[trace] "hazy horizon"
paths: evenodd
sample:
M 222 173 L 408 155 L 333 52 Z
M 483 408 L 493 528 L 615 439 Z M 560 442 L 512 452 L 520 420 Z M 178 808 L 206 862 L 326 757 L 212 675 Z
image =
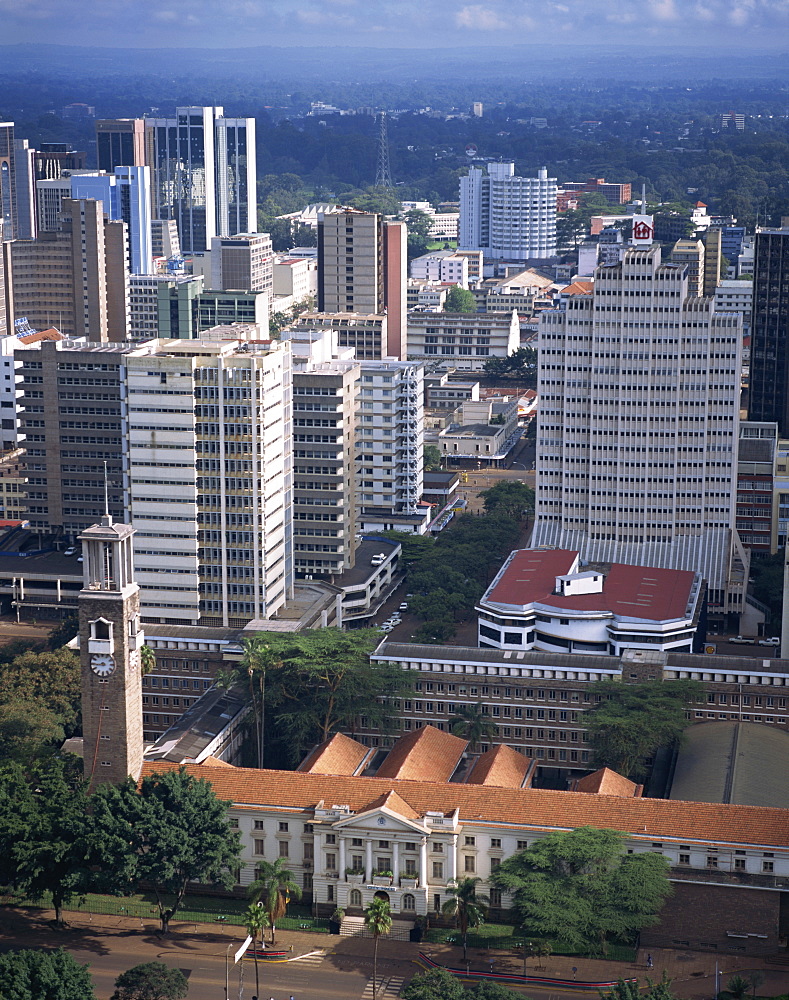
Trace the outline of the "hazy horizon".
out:
M 449 9 L 435 0 L 401 0 L 395 4 L 378 0 L 296 0 L 285 7 L 270 0 L 192 0 L 189 7 L 143 0 L 0 0 L 0 34 L 3 44 L 49 44 L 130 49 L 145 48 L 224 49 L 257 47 L 338 46 L 407 49 L 453 48 L 468 46 L 507 48 L 520 44 L 539 44 L 554 47 L 599 45 L 636 46 L 638 50 L 676 46 L 706 53 L 722 48 L 786 52 L 789 33 L 789 0 L 647 0 L 639 6 L 627 0 L 546 0 L 525 4 L 520 0 L 466 0 Z

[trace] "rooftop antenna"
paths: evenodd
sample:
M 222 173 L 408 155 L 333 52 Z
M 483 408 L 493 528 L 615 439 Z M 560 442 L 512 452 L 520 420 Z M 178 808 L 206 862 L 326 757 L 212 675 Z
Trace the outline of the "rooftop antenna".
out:
M 389 189 L 393 187 L 390 169 L 388 136 L 387 115 L 385 110 L 378 113 L 378 148 L 375 186 Z
M 642 214 L 647 215 L 646 194 L 646 186 L 645 181 L 642 185 Z

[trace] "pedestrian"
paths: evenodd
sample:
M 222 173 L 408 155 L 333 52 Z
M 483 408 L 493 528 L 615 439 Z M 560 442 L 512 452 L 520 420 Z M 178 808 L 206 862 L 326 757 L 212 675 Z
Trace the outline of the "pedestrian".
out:
M 648 954 L 646 960 L 647 964 L 647 968 L 651 970 L 653 967 L 653 960 L 651 954 Z

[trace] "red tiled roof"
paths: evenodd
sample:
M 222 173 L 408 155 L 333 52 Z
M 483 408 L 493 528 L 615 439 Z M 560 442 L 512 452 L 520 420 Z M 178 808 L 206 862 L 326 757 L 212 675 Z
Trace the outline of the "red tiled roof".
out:
M 233 768 L 233 765 L 209 755 L 201 762 L 206 766 L 222 768 Z
M 568 550 L 550 550 L 524 549 L 515 552 L 495 586 L 484 598 L 489 602 L 520 606 L 538 603 L 561 609 L 584 611 L 609 611 L 620 616 L 656 621 L 684 618 L 695 574 L 691 572 L 614 563 L 605 579 L 602 592 L 570 596 L 554 595 L 556 577 L 568 574 L 577 554 Z
M 427 725 L 397 740 L 393 747 L 376 773 L 376 778 L 394 778 L 428 782 L 447 782 L 456 768 L 468 744 L 465 740 Z
M 530 827 L 538 829 L 571 829 L 586 825 L 619 830 L 645 840 L 675 839 L 728 844 L 749 844 L 789 848 L 789 809 L 644 798 L 633 798 L 533 789 L 504 789 L 478 785 L 401 781 L 396 792 L 421 816 L 432 810 L 449 815 L 458 809 L 461 822 Z M 310 813 L 320 803 L 347 803 L 354 813 L 367 808 L 375 796 L 391 792 L 392 779 L 316 775 L 296 772 L 233 768 L 206 768 L 198 764 L 144 763 L 142 777 L 184 766 L 187 773 L 209 781 L 218 797 L 242 807 Z
M 531 758 L 526 757 L 511 747 L 503 744 L 493 747 L 478 758 L 466 780 L 470 784 L 519 789 L 523 786 L 532 762 Z
M 643 789 L 643 785 L 637 785 L 625 777 L 608 768 L 604 767 L 595 772 L 580 779 L 573 783 L 573 791 L 596 794 L 623 797 L 627 798 L 640 796 Z
M 590 294 L 593 292 L 594 282 L 590 280 L 576 280 L 569 285 L 561 289 L 561 295 L 571 295 Z
M 18 338 L 20 342 L 27 345 L 45 341 L 52 341 L 57 342 L 66 338 L 55 328 L 49 328 L 42 331 L 38 331 L 22 336 Z
M 396 792 L 392 790 L 387 793 L 382 794 L 362 808 L 360 811 L 370 811 L 376 809 L 385 807 L 407 819 L 418 820 L 421 816 Z
M 369 749 L 362 744 L 340 733 L 336 733 L 328 740 L 313 749 L 298 767 L 299 771 L 319 774 L 354 775 L 369 753 Z

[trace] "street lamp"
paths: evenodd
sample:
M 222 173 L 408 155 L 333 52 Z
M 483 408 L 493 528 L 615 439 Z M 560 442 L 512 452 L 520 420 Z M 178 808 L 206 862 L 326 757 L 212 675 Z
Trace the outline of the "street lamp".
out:
M 229 1000 L 229 951 L 235 944 L 231 941 L 227 948 L 225 958 L 225 1000 Z

